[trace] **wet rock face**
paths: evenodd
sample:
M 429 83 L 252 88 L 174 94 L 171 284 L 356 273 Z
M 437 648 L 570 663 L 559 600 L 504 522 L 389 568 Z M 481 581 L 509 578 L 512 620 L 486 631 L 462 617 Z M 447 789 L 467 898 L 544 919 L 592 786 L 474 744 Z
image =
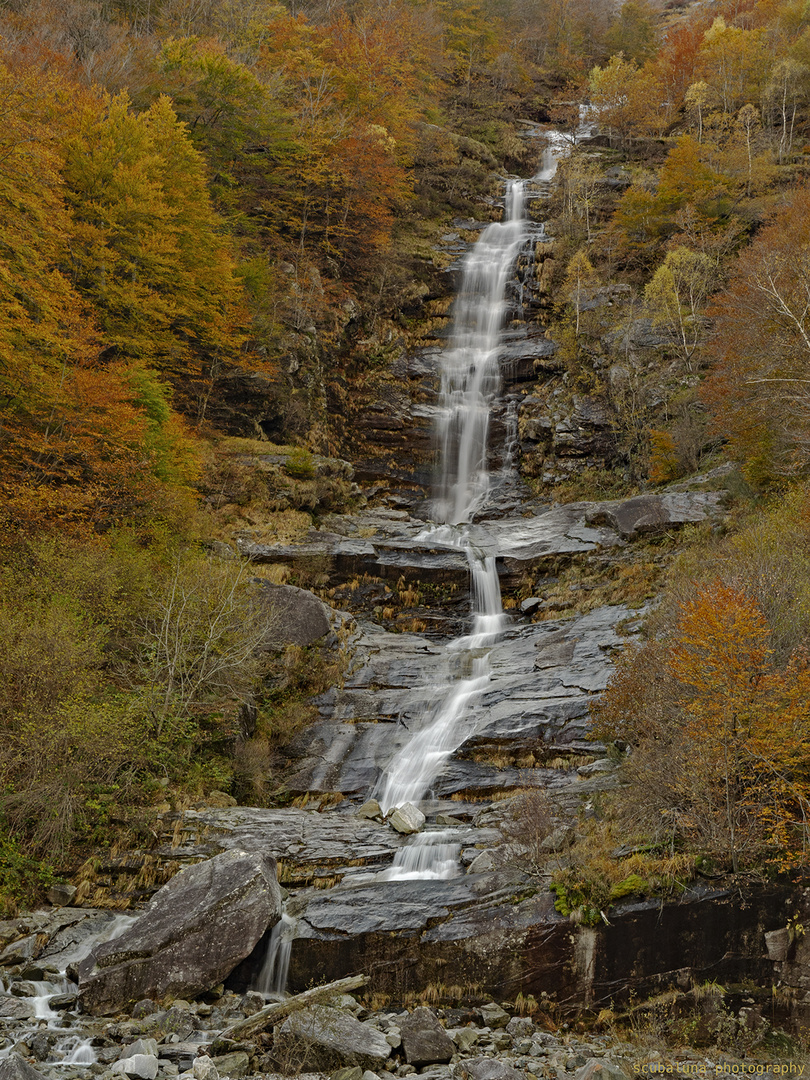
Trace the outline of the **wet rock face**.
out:
M 499 761 L 506 748 L 513 757 L 532 752 L 536 761 L 570 752 L 593 753 L 593 744 L 587 740 L 589 699 L 605 687 L 611 671 L 613 654 L 627 639 L 616 633 L 616 626 L 629 613 L 622 607 L 603 607 L 573 620 L 511 626 L 491 652 L 491 682 L 479 699 L 471 703 L 464 721 L 467 735 L 434 781 L 435 796 L 446 799 L 466 792 L 481 795 L 529 784 L 552 785 L 561 779 L 537 770 L 488 763 L 488 751 Z M 342 684 L 317 700 L 323 720 L 286 747 L 290 763 L 287 783 L 292 791 L 339 791 L 364 795 L 372 790 L 385 766 L 428 718 L 437 689 L 447 678 L 441 646 L 420 636 L 389 633 L 362 623 L 350 644 L 355 665 Z M 515 544 L 523 542 L 516 531 Z
M 243 958 L 249 954 L 269 926 L 277 922 L 281 914 L 281 895 L 276 879 L 275 860 L 259 854 L 229 851 L 182 871 L 157 893 L 144 913 L 131 928 L 112 941 L 101 944 L 78 967 L 80 1004 L 85 1012 L 110 1015 L 147 997 L 194 996 L 221 982 Z

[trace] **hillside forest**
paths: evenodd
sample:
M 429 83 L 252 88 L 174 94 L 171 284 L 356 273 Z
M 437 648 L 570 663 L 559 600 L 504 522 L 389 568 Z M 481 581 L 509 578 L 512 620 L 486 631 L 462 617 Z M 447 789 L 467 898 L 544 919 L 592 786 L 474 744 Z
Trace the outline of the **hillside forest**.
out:
M 493 218 L 503 175 L 532 176 L 540 153 L 526 128 L 574 130 L 581 103 L 591 104 L 602 134 L 565 155 L 546 214 L 555 249 L 542 313 L 556 351 L 561 394 L 597 397 L 611 413 L 612 448 L 603 470 L 552 471 L 526 453 L 522 471 L 540 499 L 561 500 L 654 491 L 699 475 L 726 488 L 724 525 L 697 527 L 650 545 L 647 564 L 626 571 L 629 600 L 661 596 L 642 642 L 627 649 L 595 716 L 596 735 L 627 759 L 634 800 L 611 811 L 558 888 L 585 894 L 598 912 L 611 886 L 600 852 L 614 833 L 634 836 L 670 882 L 697 871 L 793 876 L 806 870 L 810 797 L 810 6 L 803 0 L 714 0 L 706 3 L 587 0 L 29 0 L 2 0 L 0 25 L 0 907 L 32 903 L 56 876 L 91 875 L 97 853 L 149 842 L 154 814 L 220 791 L 252 804 L 286 800 L 275 748 L 313 718 L 308 698 L 340 678 L 340 656 L 279 647 L 255 600 L 255 575 L 229 547 L 236 531 L 292 540 L 324 516 L 371 496 L 335 464 L 353 460 L 354 431 L 342 405 L 388 371 L 396 348 L 428 340 L 449 303 L 436 241 L 456 218 Z M 641 323 L 665 339 L 642 370 L 620 359 Z M 278 459 L 269 495 L 242 463 L 258 447 L 273 447 Z

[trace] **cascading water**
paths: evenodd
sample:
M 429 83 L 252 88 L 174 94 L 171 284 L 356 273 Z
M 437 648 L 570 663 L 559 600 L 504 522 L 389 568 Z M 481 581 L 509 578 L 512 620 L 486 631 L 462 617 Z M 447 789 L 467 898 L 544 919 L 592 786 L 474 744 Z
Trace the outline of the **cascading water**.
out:
M 271 930 L 265 959 L 256 981 L 255 989 L 266 997 L 277 997 L 285 995 L 292 943 L 295 927 L 295 920 L 284 911 L 280 920 Z
M 53 977 L 52 981 L 34 981 L 27 984 L 35 992 L 28 999 L 33 1008 L 33 1015 L 27 1023 L 17 1034 L 18 1042 L 24 1042 L 43 1029 L 53 1033 L 50 1065 L 92 1065 L 97 1059 L 91 1040 L 75 1033 L 72 1029 L 70 1014 L 52 1009 L 50 1002 L 54 996 L 72 993 L 77 988 L 66 975 L 66 969 L 88 955 L 92 949 L 102 942 L 111 940 L 118 936 L 136 920 L 134 916 L 121 914 L 110 920 L 105 928 L 59 956 L 60 974 Z M 10 1042 L 0 1049 L 0 1062 L 14 1052 L 15 1046 Z M 4 983 L 0 982 L 0 993 Z
M 437 519 L 444 523 L 424 534 L 423 539 L 464 550 L 470 566 L 474 618 L 471 632 L 448 645 L 448 680 L 438 689 L 424 725 L 390 762 L 375 790 L 383 811 L 424 798 L 448 757 L 472 734 L 467 723 L 471 703 L 485 690 L 490 678 L 489 651 L 505 625 L 495 560 L 472 545 L 468 525 L 485 506 L 489 493 L 488 434 L 490 411 L 500 385 L 498 354 L 504 314 L 506 283 L 526 233 L 522 183 L 511 182 L 507 190 L 504 222 L 488 225 L 465 260 L 461 289 L 456 304 L 452 346 L 444 355 L 438 429 L 441 475 L 435 507 Z M 400 876 L 432 878 L 446 876 L 447 851 L 420 838 L 416 842 L 418 854 L 402 857 L 403 874 L 392 868 L 393 881 Z
M 469 522 L 485 503 L 489 490 L 489 475 L 487 465 L 489 420 L 493 400 L 499 388 L 498 347 L 503 319 L 507 276 L 517 256 L 525 231 L 523 183 L 511 182 L 507 192 L 504 221 L 487 226 L 465 260 L 461 288 L 456 302 L 452 348 L 444 354 L 438 428 L 441 475 L 436 506 L 436 520 L 455 525 Z

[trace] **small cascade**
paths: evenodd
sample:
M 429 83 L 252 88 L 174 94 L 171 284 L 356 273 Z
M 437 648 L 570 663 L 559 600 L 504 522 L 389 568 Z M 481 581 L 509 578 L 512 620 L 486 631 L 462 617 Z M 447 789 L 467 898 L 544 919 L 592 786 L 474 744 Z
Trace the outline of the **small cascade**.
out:
M 54 996 L 75 992 L 75 984 L 69 980 L 64 970 L 78 963 L 100 944 L 118 936 L 134 922 L 137 916 L 122 914 L 112 919 L 98 934 L 83 941 L 68 951 L 59 954 L 60 974 L 52 980 L 33 982 L 33 989 L 37 992 L 28 999 L 33 1007 L 34 1015 L 27 1023 L 31 1027 L 24 1027 L 19 1034 L 20 1042 L 42 1028 L 62 1032 L 61 1037 L 57 1038 L 53 1045 L 51 1065 L 88 1065 L 96 1063 L 97 1057 L 90 1039 L 84 1038 L 71 1030 L 71 1021 L 66 1013 L 53 1010 L 49 1002 Z M 10 1044 L 0 1050 L 0 1060 L 8 1056 L 14 1047 Z
M 265 959 L 258 975 L 254 989 L 268 998 L 276 998 L 285 996 L 289 969 L 290 957 L 296 922 L 287 912 L 282 912 L 281 918 L 271 930 Z
M 413 880 L 444 880 L 456 877 L 460 873 L 459 862 L 460 844 L 453 842 L 454 830 L 446 829 L 437 831 L 426 831 L 415 836 L 412 841 L 398 852 L 390 869 L 378 876 L 380 880 L 394 881 Z
M 96 1062 L 96 1055 L 90 1040 L 83 1039 L 78 1036 L 71 1036 L 58 1048 L 57 1053 L 62 1053 L 62 1065 L 75 1065 L 92 1064 Z
M 514 480 L 516 475 L 516 461 L 518 445 L 518 400 L 514 397 L 510 397 L 507 403 L 504 419 L 505 428 L 504 453 L 499 477 L 501 485 L 508 484 Z

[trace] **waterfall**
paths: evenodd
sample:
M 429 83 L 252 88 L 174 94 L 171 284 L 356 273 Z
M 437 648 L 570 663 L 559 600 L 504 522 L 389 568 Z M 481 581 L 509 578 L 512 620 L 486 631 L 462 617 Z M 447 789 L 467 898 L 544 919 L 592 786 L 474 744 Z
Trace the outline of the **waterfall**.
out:
M 522 183 L 510 182 L 506 193 L 504 222 L 488 225 L 464 261 L 461 288 L 455 306 L 452 345 L 444 354 L 437 436 L 441 471 L 435 509 L 440 525 L 424 535 L 434 543 L 464 550 L 470 567 L 473 617 L 472 632 L 448 644 L 447 681 L 437 689 L 422 727 L 390 761 L 375 790 L 383 811 L 424 798 L 449 756 L 472 735 L 469 722 L 470 706 L 485 690 L 490 678 L 489 653 L 506 623 L 494 557 L 481 552 L 472 544 L 467 526 L 486 505 L 490 487 L 488 463 L 488 431 L 491 408 L 500 387 L 498 356 L 504 314 L 506 283 L 526 234 Z M 436 878 L 446 876 L 447 853 L 439 845 L 416 839 L 417 854 L 401 856 L 409 877 Z
M 426 831 L 413 837 L 412 841 L 398 852 L 390 869 L 380 875 L 380 880 L 395 881 L 421 879 L 448 879 L 459 875 L 459 859 L 460 845 L 453 841 L 453 829 L 435 831 Z
M 505 302 L 506 282 L 525 234 L 523 183 L 510 182 L 507 192 L 504 222 L 487 225 L 464 262 L 462 281 L 455 307 L 452 347 L 444 353 L 437 435 L 441 470 L 435 516 L 438 521 L 454 524 L 467 523 L 485 504 L 489 489 L 488 456 L 488 431 L 491 406 L 500 386 L 498 352 Z
M 291 950 L 295 927 L 295 920 L 284 911 L 280 919 L 271 930 L 265 959 L 257 977 L 255 989 L 266 997 L 276 997 L 285 995 Z

